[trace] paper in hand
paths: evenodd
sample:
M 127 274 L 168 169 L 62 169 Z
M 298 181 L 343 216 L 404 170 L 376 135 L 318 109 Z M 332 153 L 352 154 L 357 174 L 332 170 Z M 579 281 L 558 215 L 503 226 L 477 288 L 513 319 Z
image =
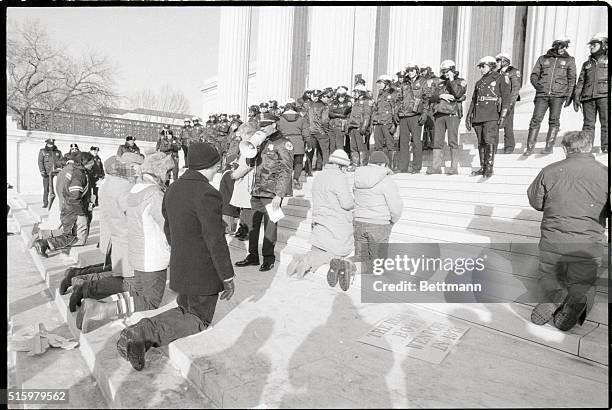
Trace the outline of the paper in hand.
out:
M 269 203 L 269 204 L 265 206 L 265 208 L 267 212 L 271 222 L 275 223 L 277 222 L 285 216 L 284 213 L 280 207 L 276 210 L 273 209 L 272 204 L 273 203 Z

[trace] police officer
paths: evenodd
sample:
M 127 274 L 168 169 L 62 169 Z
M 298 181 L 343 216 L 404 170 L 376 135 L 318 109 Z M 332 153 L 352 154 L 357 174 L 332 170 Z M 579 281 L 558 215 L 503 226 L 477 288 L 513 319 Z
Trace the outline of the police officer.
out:
M 440 67 L 441 74 L 438 80 L 431 81 L 432 93 L 430 100 L 434 118 L 434 140 L 432 156 L 432 166 L 426 170 L 426 174 L 442 174 L 441 168 L 443 161 L 443 150 L 445 135 L 448 134 L 448 142 L 451 152 L 451 168 L 450 173 L 455 174 L 458 167 L 458 132 L 461 116 L 462 118 L 462 103 L 466 97 L 467 84 L 465 80 L 459 77 L 459 73 L 456 69 L 455 62 L 451 60 L 443 60 Z
M 269 112 L 274 115 L 277 116 L 279 115 L 279 111 L 278 102 L 277 100 L 269 100 L 268 105 L 269 103 Z
M 262 250 L 263 262 L 258 270 L 263 271 L 270 271 L 274 266 L 275 258 L 274 249 L 277 236 L 277 224 L 271 221 L 266 206 L 271 204 L 273 210 L 280 209 L 283 198 L 292 195 L 293 146 L 289 140 L 276 130 L 277 117 L 269 113 L 262 113 L 258 124 L 261 131 L 269 135 L 260 146 L 257 155 L 254 159 L 255 167 L 251 201 L 253 227 L 249 234 L 249 253 L 245 259 L 234 264 L 238 267 L 242 267 L 259 264 L 258 241 L 262 219 L 264 224 L 264 240 Z
M 608 121 L 609 111 L 608 88 L 608 50 L 607 46 L 608 38 L 606 33 L 598 33 L 592 37 L 588 44 L 590 51 L 589 59 L 583 64 L 573 97 L 573 103 L 576 113 L 582 105 L 584 120 L 582 130 L 590 133 L 592 143 L 594 140 L 594 135 L 596 119 L 598 113 L 601 126 L 601 151 L 606 154 L 609 149 L 609 136 Z
M 125 144 L 119 146 L 117 152 L 116 156 L 119 157 L 124 153 L 126 152 L 135 153 L 139 155 L 144 158 L 144 155 L 140 153 L 140 148 L 136 145 L 134 136 L 127 135 Z
M 157 142 L 156 151 L 166 153 L 164 154 L 170 155 L 174 163 L 174 168 L 170 171 L 168 171 L 172 173 L 173 182 L 178 179 L 178 153 L 180 149 L 180 144 L 179 140 L 175 137 L 169 125 L 165 125 L 160 133 L 160 137 Z M 166 184 L 169 185 L 169 178 L 166 179 Z
M 250 123 L 257 125 L 259 113 L 259 107 L 256 105 L 252 105 L 249 107 L 248 114 L 248 118 L 247 122 Z
M 476 83 L 470 106 L 466 118 L 466 130 L 471 131 L 472 125 L 476 133 L 481 167 L 479 170 L 472 172 L 472 176 L 481 175 L 488 179 L 493 173 L 494 159 L 499 137 L 499 127 L 504 125 L 512 99 L 511 94 L 511 85 L 509 77 L 496 71 L 496 59 L 491 56 L 482 57 L 477 65 L 480 69 L 482 76 Z
M 410 144 L 412 144 L 413 158 L 411 173 L 415 174 L 419 173 L 422 167 L 422 141 L 421 139 L 422 127 L 425 122 L 427 117 L 424 109 L 429 103 L 427 80 L 420 76 L 420 70 L 416 63 L 408 63 L 405 69 L 405 76 L 402 77 L 404 81 L 399 90 L 398 112 L 400 137 L 399 142 L 399 171 L 407 173 L 410 163 Z
M 317 154 L 317 163 L 313 170 L 321 170 L 323 164 L 327 162 L 330 152 L 329 137 L 327 130 L 329 119 L 329 115 L 328 106 L 320 99 L 323 95 L 323 91 L 317 89 L 313 91 L 312 97 L 312 101 L 306 114 L 306 118 L 309 124 L 310 136 L 306 143 L 307 164 L 309 162 L 306 168 L 311 168 L 315 150 Z
M 259 104 L 259 109 L 260 113 L 267 113 L 269 110 L 269 104 L 267 102 L 263 102 Z
M 69 153 L 76 153 L 80 152 L 80 150 L 77 143 L 71 143 L 70 146 L 69 151 L 62 157 L 61 164 L 62 169 L 67 163 L 69 159 Z
M 506 77 L 505 82 L 510 85 L 510 104 L 507 115 L 504 122 L 504 153 L 509 154 L 513 153 L 515 146 L 513 123 L 514 115 L 514 108 L 517 101 L 520 101 L 520 97 L 519 93 L 521 84 L 521 75 L 519 70 L 511 65 L 511 60 L 509 55 L 505 53 L 499 53 L 496 57 L 496 67 L 498 72 Z
M 191 139 L 191 143 L 200 142 L 204 140 L 205 129 L 204 125 L 201 124 L 201 121 L 199 117 L 193 117 L 192 120 Z
M 395 151 L 395 143 L 393 137 L 396 127 L 397 103 L 398 93 L 391 87 L 393 80 L 389 75 L 383 74 L 378 78 L 377 83 L 379 90 L 372 114 L 372 122 L 374 133 L 375 150 L 384 152 L 386 156 L 390 159 Z
M 329 124 L 330 128 L 330 152 L 333 152 L 337 149 L 344 150 L 348 126 L 348 118 L 351 112 L 352 104 L 347 97 L 347 90 L 343 87 L 339 87 L 336 92 L 335 97 L 331 102 L 329 106 L 329 116 L 330 120 Z
M 191 142 L 191 132 L 192 130 L 191 121 L 189 118 L 185 118 L 184 122 L 184 126 L 180 130 L 179 140 L 184 154 L 184 159 L 185 163 L 182 168 L 187 168 L 187 160 L 188 148 Z
M 225 156 L 230 140 L 229 141 L 230 131 L 230 123 L 227 118 L 227 114 L 223 113 L 219 116 L 217 136 L 215 145 L 221 156 L 222 160 L 222 166 L 221 170 L 223 170 L 225 163 Z
M 90 152 L 93 156 L 94 163 L 89 173 L 91 182 L 92 192 L 94 199 L 93 201 L 95 206 L 99 206 L 98 195 L 98 189 L 97 182 L 105 178 L 104 166 L 102 161 L 98 154 L 99 154 L 99 147 L 91 146 L 90 148 Z
M 43 180 L 43 208 L 50 208 L 55 196 L 53 180 L 54 178 L 62 167 L 62 152 L 56 147 L 54 139 L 49 138 L 45 140 L 45 147 L 39 150 L 38 163 L 39 170 Z
M 423 150 L 433 150 L 434 125 L 434 121 L 433 112 L 431 109 L 431 105 L 427 104 L 429 105 L 424 106 L 424 112 L 426 115 L 426 120 L 423 127 Z M 420 72 L 421 77 L 427 80 L 427 86 L 429 91 L 429 95 L 431 95 L 431 88 L 433 83 L 437 82 L 438 78 L 433 71 L 430 66 L 421 67 Z
M 542 153 L 551 153 L 560 127 L 559 119 L 564 102 L 566 107 L 571 103 L 576 80 L 576 72 L 575 59 L 568 54 L 567 50 L 570 40 L 566 36 L 562 36 L 553 41 L 552 46 L 545 55 L 539 57 L 531 73 L 530 80 L 536 91 L 533 114 L 530 123 L 526 149 L 523 155 L 528 156 L 532 154 L 537 140 L 541 122 L 547 110 L 549 110 L 549 127 L 546 139 L 546 147 Z
M 356 166 L 362 166 L 367 165 L 369 145 L 370 126 L 373 107 L 373 101 L 369 98 L 367 90 L 364 85 L 359 84 L 355 86 L 353 92 L 356 97 L 352 104 L 347 126 L 348 130 L 351 156 L 351 166 L 346 170 L 353 171 Z
M 297 103 L 297 108 L 299 113 L 303 116 L 305 116 L 308 110 L 311 103 L 312 103 L 312 98 L 311 100 L 313 90 L 310 90 L 306 89 L 303 94 L 302 97 L 298 98 Z

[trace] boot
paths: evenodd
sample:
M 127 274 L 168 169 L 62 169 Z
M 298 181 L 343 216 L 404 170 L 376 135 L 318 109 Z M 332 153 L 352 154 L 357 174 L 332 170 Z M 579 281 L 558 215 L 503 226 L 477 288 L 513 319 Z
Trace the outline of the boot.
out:
M 441 168 L 442 162 L 442 157 L 443 153 L 442 149 L 436 149 L 434 148 L 432 152 L 432 166 L 427 168 L 426 174 L 430 175 L 433 174 L 441 174 L 442 172 Z
M 70 312 L 76 312 L 77 308 L 81 306 L 81 302 L 83 298 L 83 290 L 82 286 L 75 286 L 70 297 L 69 304 L 69 308 Z
M 451 166 L 450 168 L 446 170 L 446 174 L 449 175 L 457 175 L 458 173 L 458 169 L 459 151 L 457 148 L 453 148 L 450 150 L 451 156 Z
M 471 173 L 472 176 L 479 176 L 484 174 L 485 168 L 485 146 L 481 144 L 479 144 L 478 148 L 480 163 L 480 169 Z
M 121 357 L 129 361 L 133 368 L 138 371 L 142 370 L 145 366 L 145 354 L 147 350 L 147 344 L 144 336 L 144 332 L 141 324 L 142 321 L 134 325 L 128 327 L 122 330 L 118 341 L 117 342 L 117 349 Z
M 249 236 L 249 232 L 248 228 L 246 224 L 240 224 L 238 229 L 235 235 L 236 239 L 243 241 L 248 240 Z
M 349 167 L 347 169 L 348 172 L 354 172 L 356 167 L 359 166 L 360 162 L 360 156 L 359 152 L 351 152 L 351 163 Z
M 300 181 L 298 179 L 294 179 L 293 182 L 293 188 L 297 190 L 301 190 L 302 189 L 302 185 Z
M 34 241 L 34 246 L 38 254 L 46 258 L 48 257 L 47 253 L 50 249 L 50 247 L 46 239 L 38 239 Z
M 533 152 L 537 139 L 537 138 L 539 131 L 539 126 L 538 128 L 532 129 L 530 128 L 528 133 L 527 142 L 527 146 L 525 151 L 522 156 L 530 156 Z
M 497 146 L 496 144 L 486 144 L 485 149 L 485 168 L 483 176 L 485 178 L 489 178 L 493 175 L 493 171 L 494 163 L 495 153 Z
M 546 146 L 543 151 L 544 154 L 548 154 L 552 153 L 556 138 L 559 131 L 559 127 L 550 127 L 548 131 L 546 139 Z
M 399 169 L 399 151 L 392 151 L 391 154 L 392 158 L 391 160 L 392 166 L 392 170 L 397 172 Z
M 369 158 L 367 151 L 359 152 L 360 158 L 359 166 L 366 166 Z
M 87 333 L 91 330 L 93 330 L 93 322 L 112 319 L 118 316 L 117 301 L 104 302 L 93 299 L 84 299 L 81 308 L 81 313 L 82 319 L 80 324 L 77 319 L 77 328 L 81 329 L 83 333 Z

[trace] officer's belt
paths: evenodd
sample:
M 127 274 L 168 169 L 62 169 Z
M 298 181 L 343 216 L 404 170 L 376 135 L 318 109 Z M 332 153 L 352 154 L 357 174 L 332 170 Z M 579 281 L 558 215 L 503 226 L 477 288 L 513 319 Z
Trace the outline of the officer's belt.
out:
M 498 97 L 478 96 L 478 101 L 497 101 L 498 99 Z

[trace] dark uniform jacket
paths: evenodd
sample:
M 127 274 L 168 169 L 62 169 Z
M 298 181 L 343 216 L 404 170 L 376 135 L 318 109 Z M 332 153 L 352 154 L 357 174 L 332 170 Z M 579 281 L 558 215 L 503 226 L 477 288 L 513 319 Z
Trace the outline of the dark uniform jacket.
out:
M 329 124 L 331 128 L 340 129 L 343 131 L 347 131 L 348 118 L 350 114 L 352 107 L 351 101 L 347 97 L 342 103 L 336 99 L 332 100 L 329 106 L 329 114 L 330 122 Z
M 372 111 L 372 122 L 374 125 L 381 124 L 389 124 L 393 123 L 397 112 L 397 103 L 398 93 L 392 88 L 388 88 L 388 89 L 380 91 L 378 95 Z
M 162 137 L 157 141 L 156 150 L 172 156 L 173 157 L 178 157 L 178 153 L 181 147 L 179 141 L 173 136 L 169 138 Z
M 443 114 L 456 115 L 461 118 L 463 113 L 462 106 L 462 102 L 466 99 L 467 83 L 463 78 L 457 77 L 451 81 L 448 79 L 442 78 L 432 79 L 428 80 L 428 85 L 431 84 L 431 96 L 430 100 L 431 104 L 431 108 L 434 114 Z M 455 100 L 450 102 L 439 98 L 443 94 L 449 94 L 453 96 Z
M 406 77 L 405 82 L 401 84 L 401 88 L 399 90 L 398 115 L 400 117 L 406 117 L 419 115 L 423 113 L 424 108 L 428 106 L 430 89 L 427 85 L 427 80 L 424 78 L 419 76 L 413 81 Z
M 180 131 L 179 138 L 179 140 L 182 146 L 187 146 L 187 147 L 191 144 L 192 140 L 191 141 L 192 127 L 190 126 L 183 126 Z
M 230 131 L 230 122 L 226 120 L 227 121 L 220 121 L 218 124 L 218 132 L 217 136 L 218 140 L 223 141 L 227 140 L 228 135 Z
M 530 205 L 537 210 L 542 211 L 540 250 L 564 254 L 580 252 L 584 256 L 601 257 L 607 216 L 609 218 L 609 188 L 607 184 L 608 168 L 599 162 L 589 153 L 569 153 L 566 159 L 546 166 L 538 175 L 527 190 Z
M 127 152 L 134 153 L 141 155 L 139 147 L 135 144 L 132 146 L 128 145 L 127 142 L 124 144 L 119 146 L 116 156 L 119 157 L 124 154 L 123 153 Z
M 38 166 L 41 173 L 50 174 L 56 174 L 62 167 L 62 154 L 60 150 L 54 145 L 53 147 L 49 148 L 45 146 L 44 148 L 40 149 L 38 159 Z
M 359 128 L 362 134 L 366 134 L 368 130 L 371 119 L 373 106 L 373 101 L 367 97 L 363 97 L 356 100 L 352 103 L 352 107 L 348 122 L 348 128 Z
M 505 109 L 509 109 L 511 100 L 509 79 L 496 71 L 491 71 L 479 79 L 476 84 L 467 116 L 473 123 L 478 123 L 490 121 L 497 121 L 500 116 L 500 112 Z
M 305 116 L 309 122 L 310 132 L 312 134 L 325 134 L 329 123 L 329 111 L 328 106 L 324 103 L 320 101 L 317 101 L 310 104 L 307 111 Z
M 533 69 L 530 80 L 536 91 L 536 97 L 550 96 L 551 97 L 568 97 L 573 95 L 576 79 L 576 71 L 575 58 L 566 53 L 560 55 L 554 50 L 550 49 L 545 55 L 539 57 Z
M 88 214 L 88 210 L 90 195 L 90 182 L 88 174 L 85 168 L 80 165 L 74 164 L 71 172 L 65 172 L 65 181 L 62 181 L 62 185 L 64 202 L 61 211 L 61 218 L 81 216 Z
M 205 128 L 202 124 L 199 124 L 192 126 L 192 142 L 205 142 L 204 136 L 205 132 Z
M 520 101 L 520 96 L 519 94 L 521 86 L 521 75 L 519 70 L 511 66 L 507 66 L 507 67 L 500 69 L 499 73 L 507 78 L 506 82 L 510 84 L 510 88 L 511 106 L 514 106 L 515 102 Z
M 277 131 L 268 137 L 261 145 L 254 162 L 256 167 L 251 195 L 255 197 L 261 197 L 272 198 L 275 196 L 284 197 L 292 195 L 292 179 L 294 147 L 290 141 Z
M 91 177 L 92 181 L 94 183 L 101 179 L 105 177 L 105 174 L 102 160 L 101 159 L 97 154 L 93 159 L 94 160 L 94 164 L 90 172 L 89 173 Z
M 579 76 L 574 95 L 576 100 L 585 101 L 590 99 L 606 97 L 608 96 L 608 57 L 607 53 L 605 53 L 595 58 L 591 56 L 583 65 Z
M 162 203 L 162 214 L 165 218 L 164 231 L 168 242 L 171 246 L 170 263 L 169 267 L 172 273 L 169 287 L 181 295 L 214 295 L 223 291 L 223 280 L 232 278 L 234 274 L 229 252 L 225 237 L 225 230 L 222 219 L 222 197 L 203 175 L 193 169 L 187 169 L 183 175 L 168 188 Z
M 287 111 L 281 115 L 279 120 L 277 123 L 277 129 L 282 135 L 290 141 L 293 147 L 293 155 L 301 155 L 305 153 L 305 139 L 310 136 L 308 121 L 298 113 L 294 111 Z

